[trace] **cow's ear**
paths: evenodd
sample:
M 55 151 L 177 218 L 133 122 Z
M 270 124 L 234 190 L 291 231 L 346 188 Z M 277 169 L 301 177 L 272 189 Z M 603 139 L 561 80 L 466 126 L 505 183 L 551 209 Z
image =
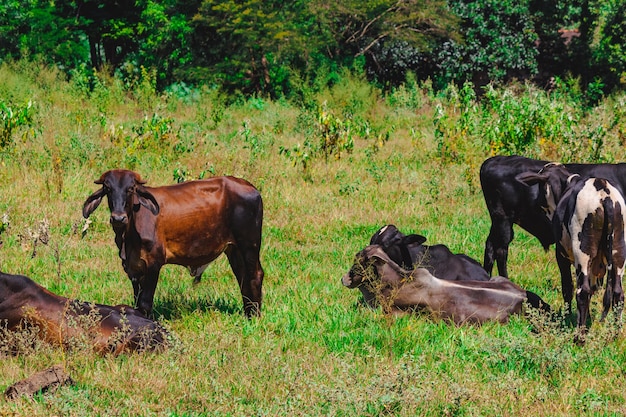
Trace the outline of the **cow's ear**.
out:
M 154 196 L 143 187 L 139 186 L 136 189 L 136 194 L 138 198 L 139 203 L 146 208 L 151 211 L 154 215 L 158 215 L 160 211 L 160 207 Z
M 402 243 L 406 245 L 413 244 L 419 245 L 423 244 L 427 240 L 424 236 L 417 234 L 412 234 L 405 236 L 402 241 Z
M 82 212 L 84 218 L 88 218 L 93 211 L 99 206 L 103 198 L 106 194 L 105 188 L 102 187 L 89 196 L 84 203 Z
M 399 265 L 389 257 L 386 253 L 382 252 L 383 253 L 376 253 L 371 255 L 369 259 L 373 262 L 373 264 L 379 267 L 386 265 L 397 273 L 401 274 L 405 274 L 407 272 L 403 267 Z
M 545 183 L 548 178 L 546 175 L 534 172 L 528 171 L 530 172 L 524 172 L 519 174 L 515 177 L 517 181 L 529 186 L 531 186 L 540 183 Z
M 387 254 L 376 253 L 378 254 L 373 254 L 368 258 L 375 263 L 387 263 L 391 260 L 385 255 Z

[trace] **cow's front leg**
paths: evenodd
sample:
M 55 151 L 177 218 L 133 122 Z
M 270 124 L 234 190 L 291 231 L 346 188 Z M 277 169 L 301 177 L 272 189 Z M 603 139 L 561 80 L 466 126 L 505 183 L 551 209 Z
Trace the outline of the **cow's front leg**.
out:
M 136 309 L 138 310 L 147 317 L 151 317 L 153 306 L 153 301 L 161 267 L 158 265 L 147 268 L 144 276 L 140 279 L 133 281 L 133 286 L 135 293 L 135 301 Z
M 144 276 L 135 275 L 133 276 L 129 276 L 129 278 L 131 282 L 133 287 L 134 303 L 135 308 L 137 308 L 138 304 L 139 297 L 142 291 L 142 286 L 141 284 L 144 280 Z

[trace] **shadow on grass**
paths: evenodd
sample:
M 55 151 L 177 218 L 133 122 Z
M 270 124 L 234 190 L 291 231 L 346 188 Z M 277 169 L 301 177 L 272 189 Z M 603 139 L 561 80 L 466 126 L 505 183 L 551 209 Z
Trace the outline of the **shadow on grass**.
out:
M 180 319 L 185 312 L 199 311 L 203 312 L 216 311 L 227 314 L 243 314 L 243 309 L 241 304 L 236 300 L 219 297 L 212 299 L 199 296 L 195 297 L 188 294 L 181 294 L 179 295 L 169 295 L 168 297 L 155 300 L 154 311 L 155 317 L 161 317 L 167 320 Z

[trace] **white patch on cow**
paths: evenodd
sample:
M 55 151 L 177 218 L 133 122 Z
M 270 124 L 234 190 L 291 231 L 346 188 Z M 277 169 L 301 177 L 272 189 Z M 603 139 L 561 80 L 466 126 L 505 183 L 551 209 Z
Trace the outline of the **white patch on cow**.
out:
M 626 204 L 620 192 L 611 185 L 607 184 L 608 192 L 604 190 L 597 190 L 594 184 L 595 179 L 588 179 L 576 197 L 576 203 L 574 212 L 567 226 L 568 233 L 563 233 L 561 237 L 561 243 L 571 255 L 570 259 L 576 268 L 580 268 L 581 272 L 590 279 L 591 288 L 597 286 L 597 276 L 590 276 L 590 270 L 593 259 L 598 256 L 605 256 L 600 253 L 584 253 L 583 248 L 583 240 L 594 239 L 600 239 L 604 222 L 603 200 L 607 199 L 613 202 L 614 206 L 621 205 L 623 215 Z M 590 215 L 593 219 L 589 229 L 583 232 L 584 223 Z M 623 275 L 624 264 L 618 267 L 618 278 Z M 606 265 L 606 258 L 602 260 Z M 611 265 L 607 265 L 610 271 Z
M 595 179 L 588 179 L 577 195 L 575 209 L 568 227 L 571 240 L 571 245 L 574 258 L 574 265 L 576 269 L 580 268 L 581 272 L 586 276 L 589 276 L 592 260 L 598 254 L 592 253 L 587 253 L 583 251 L 583 240 L 592 239 L 600 239 L 604 220 L 603 214 L 597 215 L 598 208 L 602 209 L 602 200 L 607 197 L 606 193 L 602 190 L 597 190 L 593 183 Z M 591 226 L 592 230 L 587 230 L 583 233 L 584 223 L 590 215 L 594 217 Z M 595 285 L 596 277 L 590 277 L 592 287 Z
M 385 225 L 385 226 L 381 228 L 379 232 L 380 234 L 384 233 L 384 232 L 388 227 L 388 225 Z

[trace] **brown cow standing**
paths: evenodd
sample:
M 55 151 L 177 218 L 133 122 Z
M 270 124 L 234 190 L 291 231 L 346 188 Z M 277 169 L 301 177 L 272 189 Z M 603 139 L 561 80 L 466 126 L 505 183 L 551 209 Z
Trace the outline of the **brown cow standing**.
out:
M 83 208 L 83 215 L 86 219 L 100 204 L 104 196 L 108 197 L 110 219 L 122 264 L 133 285 L 135 300 L 138 310 L 147 315 L 151 315 L 154 295 L 161 268 L 166 264 L 176 264 L 188 267 L 197 283 L 209 263 L 225 252 L 239 284 L 246 316 L 259 315 L 261 311 L 263 271 L 260 261 L 260 254 L 263 208 L 261 196 L 257 189 L 246 180 L 225 176 L 158 187 L 147 187 L 138 174 L 128 170 L 111 170 L 104 173 L 95 183 L 103 186 L 86 199 Z
M 113 306 L 83 302 L 67 298 L 54 294 L 23 275 L 13 275 L 0 272 L 0 324 L 9 330 L 15 330 L 26 324 L 38 326 L 42 330 L 41 334 L 47 342 L 58 345 L 66 345 L 71 338 L 85 336 L 91 341 L 96 351 L 103 353 L 112 353 L 116 355 L 125 351 L 136 351 L 153 350 L 163 347 L 169 333 L 156 322 L 142 316 L 139 312 L 128 306 L 121 305 Z
M 396 264 L 379 245 L 369 245 L 357 254 L 354 264 L 347 274 L 342 277 L 342 284 L 349 288 L 359 288 L 370 307 L 381 305 L 386 312 L 397 313 L 425 309 L 435 316 L 459 324 L 470 323 L 481 324 L 488 321 L 508 322 L 510 315 L 521 313 L 524 303 L 532 295 L 538 300 L 540 308 L 549 311 L 549 306 L 535 294 L 525 290 L 503 277 L 495 277 L 488 281 L 451 281 L 435 278 L 426 268 L 416 268 L 412 270 L 405 270 Z

